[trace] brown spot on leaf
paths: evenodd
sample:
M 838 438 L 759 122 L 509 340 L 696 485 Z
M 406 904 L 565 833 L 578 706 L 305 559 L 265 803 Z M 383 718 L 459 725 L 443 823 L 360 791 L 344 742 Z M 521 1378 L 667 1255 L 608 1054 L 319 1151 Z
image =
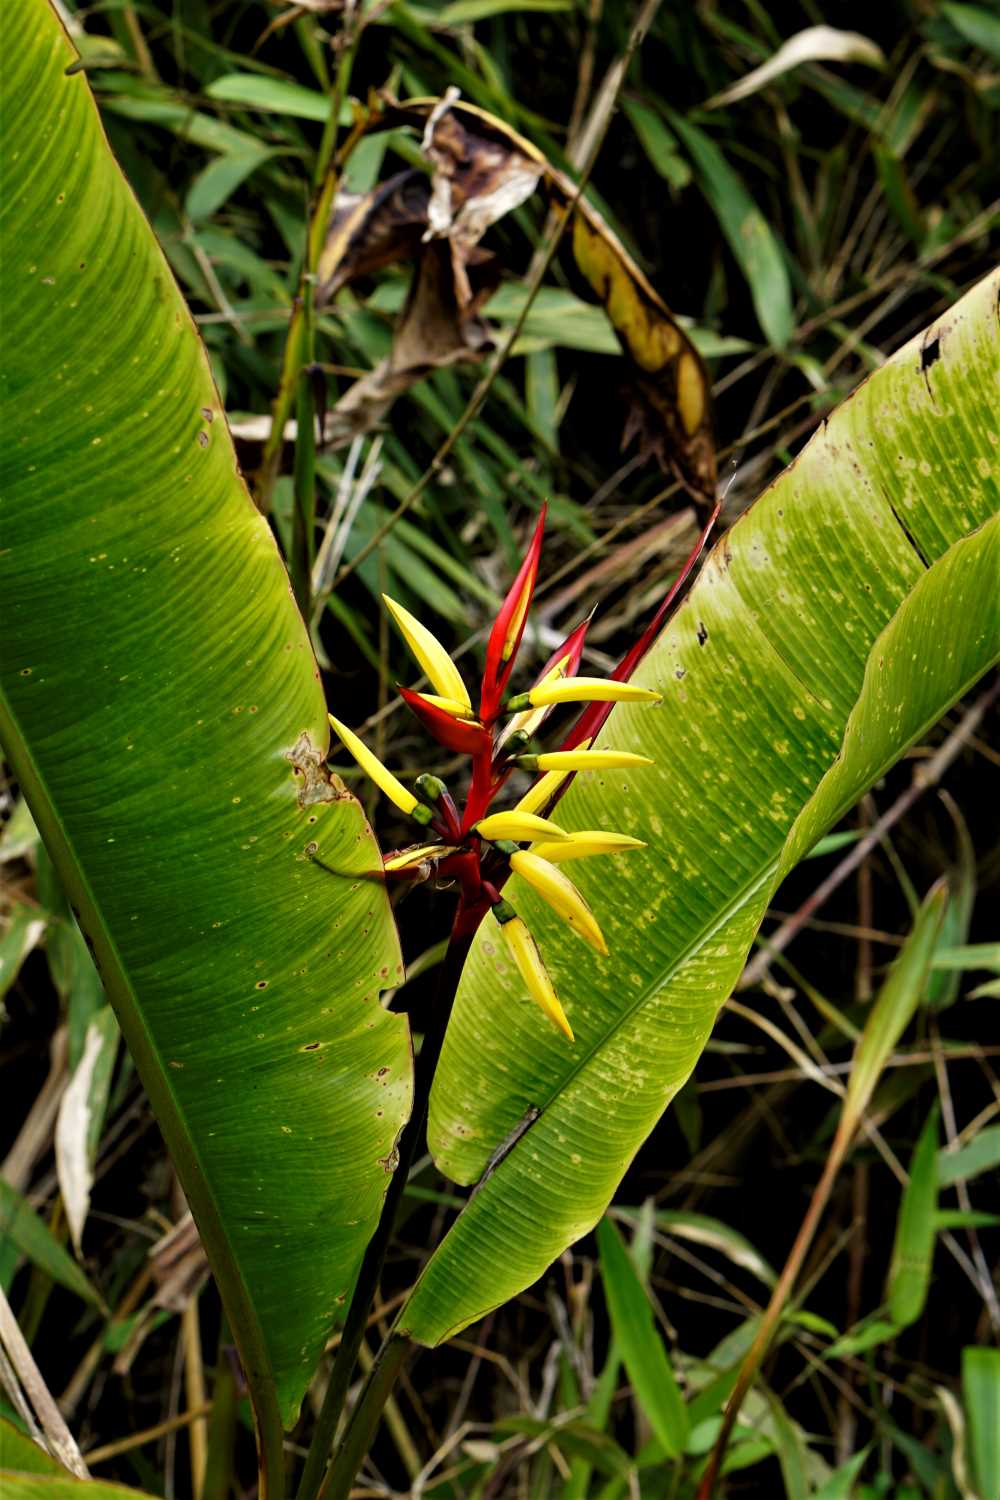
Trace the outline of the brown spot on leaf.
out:
M 300 807 L 305 808 L 315 804 L 333 802 L 340 800 L 351 800 L 351 794 L 337 777 L 331 775 L 326 766 L 324 754 L 315 746 L 308 732 L 304 731 L 286 757 L 301 780 L 298 797 Z

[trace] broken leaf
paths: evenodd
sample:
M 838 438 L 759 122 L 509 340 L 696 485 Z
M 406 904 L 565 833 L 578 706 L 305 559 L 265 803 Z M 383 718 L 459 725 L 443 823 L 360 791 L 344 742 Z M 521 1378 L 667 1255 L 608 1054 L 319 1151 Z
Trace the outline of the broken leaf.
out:
M 492 260 L 474 269 L 473 278 L 481 288 L 464 308 L 459 307 L 450 253 L 445 245 L 431 244 L 422 251 L 413 284 L 396 328 L 390 353 L 375 369 L 352 385 L 330 413 L 325 428 L 326 441 L 337 447 L 379 425 L 396 398 L 431 371 L 460 361 L 476 362 L 494 348 L 488 325 L 477 316 L 477 306 L 487 298 L 494 284 L 495 267 Z
M 341 193 L 336 198 L 323 251 L 318 262 L 318 300 L 321 304 L 330 300 L 342 287 L 352 281 L 398 261 L 412 259 L 417 253 L 427 222 L 430 183 L 426 175 L 415 169 L 408 169 L 395 175 L 365 194 Z

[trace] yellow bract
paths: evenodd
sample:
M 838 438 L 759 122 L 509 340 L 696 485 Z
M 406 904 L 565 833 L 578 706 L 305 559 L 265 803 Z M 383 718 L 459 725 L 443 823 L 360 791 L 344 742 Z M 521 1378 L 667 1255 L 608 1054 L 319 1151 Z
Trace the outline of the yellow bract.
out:
M 525 694 L 532 706 L 538 707 L 568 703 L 597 701 L 604 702 L 658 702 L 662 696 L 657 692 L 628 682 L 621 682 L 610 679 L 592 678 L 576 676 L 538 685 Z
M 518 851 L 510 857 L 511 869 L 532 885 L 549 905 L 572 929 L 601 954 L 606 956 L 609 951 L 593 913 L 580 893 L 570 880 L 558 869 L 536 853 L 525 851 Z
M 418 800 L 398 779 L 364 744 L 356 735 L 332 715 L 328 715 L 330 724 L 346 748 L 369 777 L 398 808 L 409 816 L 419 807 Z
M 615 854 L 646 847 L 644 842 L 629 836 L 609 831 L 594 830 L 573 832 L 567 842 L 544 842 L 533 845 L 531 852 L 553 863 L 561 863 L 579 858 L 605 854 Z
M 534 758 L 539 770 L 548 771 L 577 771 L 622 769 L 653 764 L 651 758 L 631 752 L 606 750 L 589 750 L 576 749 L 569 751 L 544 752 Z
M 423 701 L 462 721 L 479 723 L 478 720 L 470 718 L 471 710 L 468 702 L 461 702 L 455 699 L 421 691 L 417 694 Z
M 575 1039 L 572 1030 L 563 1008 L 558 999 L 532 936 L 523 921 L 516 916 L 498 924 L 506 945 L 514 960 L 531 997 L 549 1019 L 572 1043 Z
M 533 813 L 545 805 L 571 773 L 567 771 L 551 771 L 541 777 L 525 794 L 516 805 L 516 811 Z M 591 739 L 585 739 L 578 748 L 583 751 L 591 744 Z
M 548 708 L 529 708 L 511 717 L 497 738 L 497 748 L 501 747 L 513 733 L 520 731 L 529 737 L 535 734 L 549 712 Z M 565 669 L 570 659 L 568 655 L 557 662 L 540 680 L 539 685 L 558 680 L 564 676 Z
M 555 841 L 568 839 L 569 835 L 559 826 L 547 819 L 519 809 L 489 814 L 475 825 L 474 831 L 487 840 L 535 841 L 543 838 Z
M 384 594 L 383 599 L 412 653 L 439 694 L 462 705 L 464 712 L 472 716 L 471 702 L 461 676 L 445 648 L 427 628 L 402 606 Z

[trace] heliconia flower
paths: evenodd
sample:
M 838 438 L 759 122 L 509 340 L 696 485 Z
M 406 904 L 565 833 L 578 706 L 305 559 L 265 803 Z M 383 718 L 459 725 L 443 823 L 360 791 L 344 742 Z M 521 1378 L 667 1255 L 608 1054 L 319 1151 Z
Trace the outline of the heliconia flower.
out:
M 547 819 L 518 809 L 489 814 L 474 825 L 474 832 L 493 843 L 498 840 L 527 841 L 543 840 L 560 841 L 570 837 L 559 826 Z
M 463 704 L 469 716 L 473 717 L 471 702 L 461 675 L 445 648 L 429 630 L 402 606 L 384 594 L 383 599 L 413 655 L 426 674 L 439 695 Z
M 432 811 L 421 803 L 354 733 L 332 715 L 328 714 L 330 724 L 345 747 L 369 777 L 398 809 L 421 823 L 429 823 L 433 816 Z
M 502 901 L 492 909 L 507 948 L 514 960 L 531 997 L 547 1017 L 572 1043 L 575 1039 L 573 1032 L 535 943 L 527 927 L 506 901 Z
M 572 773 L 568 771 L 551 771 L 542 776 L 524 795 L 516 805 L 516 811 L 535 813 L 542 807 L 546 805 Z M 589 747 L 589 741 L 584 741 L 580 748 L 585 749 Z
M 529 548 L 496 618 L 487 643 L 485 667 L 482 682 L 480 712 L 482 719 L 490 719 L 495 715 L 521 640 L 536 582 L 547 507 L 543 505 Z
M 475 719 L 458 718 L 431 702 L 427 696 L 410 689 L 400 686 L 398 690 L 405 702 L 440 744 L 451 750 L 470 755 L 481 755 L 489 752 L 492 745 L 490 733 Z
M 581 894 L 569 879 L 557 868 L 533 852 L 519 850 L 510 856 L 511 869 L 529 883 L 558 915 L 580 936 L 605 957 L 609 951 L 593 913 Z
M 633 752 L 606 750 L 576 750 L 545 752 L 535 755 L 520 755 L 516 757 L 516 764 L 525 770 L 560 771 L 614 770 L 654 764 L 650 758 Z
M 383 862 L 385 871 L 394 872 L 404 870 L 428 861 L 438 861 L 457 851 L 456 847 L 439 844 L 425 844 L 414 846 L 385 858 Z
M 604 854 L 616 854 L 646 847 L 643 841 L 624 834 L 602 830 L 585 830 L 571 833 L 567 841 L 544 841 L 533 845 L 530 852 L 552 863 L 563 863 L 570 860 Z
M 662 698 L 658 692 L 627 682 L 608 679 L 575 676 L 539 685 L 508 700 L 504 708 L 509 712 L 518 712 L 526 708 L 578 702 L 658 702 Z

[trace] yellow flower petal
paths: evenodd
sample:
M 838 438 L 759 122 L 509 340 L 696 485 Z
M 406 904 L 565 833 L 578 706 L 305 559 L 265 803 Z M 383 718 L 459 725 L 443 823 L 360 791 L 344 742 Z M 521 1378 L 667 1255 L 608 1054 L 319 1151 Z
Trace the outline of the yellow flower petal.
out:
M 474 831 L 488 840 L 536 841 L 542 839 L 557 841 L 570 837 L 559 826 L 547 819 L 518 809 L 489 814 L 475 825 Z
M 662 696 L 653 690 L 643 688 L 630 682 L 576 676 L 539 685 L 509 700 L 507 706 L 508 710 L 519 711 L 528 708 L 580 702 L 658 702 Z
M 514 960 L 531 997 L 549 1019 L 572 1043 L 575 1039 L 564 1010 L 557 997 L 532 936 L 523 921 L 518 917 L 514 916 L 498 924 L 506 945 Z
M 465 713 L 473 717 L 471 703 L 460 673 L 445 648 L 427 628 L 403 607 L 384 594 L 383 599 L 411 651 L 431 682 L 438 694 L 461 704 Z
M 470 716 L 471 711 L 468 702 L 461 702 L 455 699 L 421 691 L 418 695 L 424 701 L 452 716 L 467 722 L 480 722 Z
M 406 869 L 419 864 L 426 860 L 439 860 L 456 851 L 456 846 L 448 846 L 440 844 L 427 844 L 414 846 L 384 860 L 384 870 L 395 871 Z
M 602 955 L 607 955 L 608 951 L 604 938 L 590 908 L 576 887 L 561 871 L 533 852 L 517 851 L 510 859 L 511 869 L 532 885 L 556 913 L 580 936 Z
M 650 758 L 631 752 L 604 750 L 587 750 L 575 749 L 570 751 L 545 752 L 527 759 L 535 764 L 531 767 L 544 771 L 577 771 L 622 769 L 654 764 Z
M 544 842 L 533 845 L 530 852 L 553 863 L 563 863 L 569 860 L 603 854 L 615 854 L 646 847 L 644 842 L 626 835 L 602 830 L 572 832 L 568 841 L 560 842 Z
M 380 789 L 401 811 L 423 822 L 429 821 L 432 814 L 417 799 L 356 735 L 332 715 L 328 715 L 329 722 L 344 746 L 370 778 Z
M 516 805 L 516 811 L 534 813 L 547 803 L 571 773 L 567 771 L 552 771 L 542 776 L 524 795 Z M 591 744 L 591 739 L 585 739 L 578 748 L 583 751 Z

